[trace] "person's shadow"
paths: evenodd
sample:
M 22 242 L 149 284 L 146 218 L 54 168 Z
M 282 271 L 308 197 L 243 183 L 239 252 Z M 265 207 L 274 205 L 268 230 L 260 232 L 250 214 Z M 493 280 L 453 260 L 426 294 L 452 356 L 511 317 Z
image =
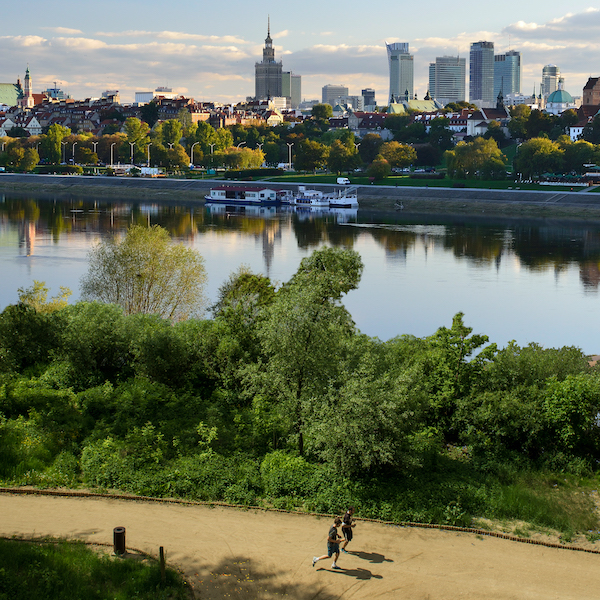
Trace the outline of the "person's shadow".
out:
M 386 562 L 394 562 L 393 560 L 385 558 L 385 556 L 377 553 L 368 553 L 360 551 L 349 551 L 348 553 L 358 557 L 364 560 L 368 560 L 369 562 L 374 564 Z
M 380 575 L 377 575 L 366 569 L 359 568 L 353 569 L 346 569 L 342 567 L 338 570 L 331 570 L 331 572 L 336 574 L 354 577 L 359 580 L 381 579 L 384 578 Z

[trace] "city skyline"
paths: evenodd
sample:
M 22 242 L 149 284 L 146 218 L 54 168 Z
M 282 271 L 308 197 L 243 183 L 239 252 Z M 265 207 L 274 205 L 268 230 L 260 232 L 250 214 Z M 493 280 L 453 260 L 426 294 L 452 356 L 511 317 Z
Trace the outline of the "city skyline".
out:
M 589 76 L 596 76 L 600 57 L 600 9 L 587 7 L 587 2 L 572 1 L 569 14 L 553 0 L 542 7 L 527 7 L 503 18 L 481 17 L 483 10 L 477 10 L 477 17 L 450 15 L 442 2 L 434 2 L 433 14 L 426 24 L 414 8 L 403 11 L 401 20 L 387 19 L 384 25 L 350 17 L 352 10 L 341 16 L 324 7 L 317 28 L 310 12 L 311 0 L 291 18 L 261 2 L 254 6 L 251 16 L 235 18 L 236 9 L 243 11 L 242 4 L 234 0 L 226 15 L 220 15 L 214 6 L 197 16 L 190 1 L 183 0 L 176 14 L 163 15 L 153 11 L 154 0 L 143 3 L 137 0 L 122 4 L 109 0 L 93 18 L 84 11 L 73 11 L 52 0 L 44 3 L 32 0 L 31 19 L 17 19 L 16 5 L 7 7 L 5 16 L 15 34 L 0 36 L 0 50 L 4 58 L 0 71 L 0 82 L 7 83 L 22 79 L 29 65 L 36 94 L 56 84 L 75 98 L 98 97 L 107 89 L 119 89 L 122 102 L 133 102 L 135 93 L 169 85 L 176 93 L 193 97 L 198 101 L 239 102 L 254 93 L 254 64 L 261 59 L 267 19 L 270 13 L 272 43 L 285 69 L 302 76 L 302 97 L 317 100 L 324 84 L 340 84 L 349 88 L 350 94 L 359 94 L 362 88 L 374 88 L 380 103 L 389 95 L 389 74 L 385 43 L 408 42 L 414 59 L 414 89 L 420 99 L 428 89 L 429 65 L 440 55 L 468 57 L 470 44 L 484 39 L 494 42 L 496 55 L 514 49 L 522 55 L 521 92 L 526 94 L 539 88 L 543 65 L 559 64 L 567 91 L 579 97 Z

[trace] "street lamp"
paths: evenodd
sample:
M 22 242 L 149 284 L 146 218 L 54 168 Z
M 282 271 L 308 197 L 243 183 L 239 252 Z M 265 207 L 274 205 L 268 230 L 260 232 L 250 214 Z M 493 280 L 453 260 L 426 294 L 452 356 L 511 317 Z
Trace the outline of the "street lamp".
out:
M 147 146 L 147 166 L 150 167 L 150 147 L 152 144 L 153 143 L 148 143 Z
M 61 162 L 65 163 L 66 162 L 65 149 L 67 142 L 61 142 L 62 149 L 63 161 Z
M 247 144 L 245 143 L 247 142 L 243 141 L 239 143 L 239 145 L 238 143 L 236 147 L 237 147 L 239 150 L 240 146 Z
M 130 151 L 131 149 L 130 156 L 130 160 L 131 164 L 133 164 L 134 154 L 134 150 L 135 142 L 129 142 L 130 146 Z
M 208 145 L 210 146 L 211 150 L 211 156 L 213 153 L 213 149 L 216 144 L 217 143 L 209 143 Z
M 260 151 L 262 151 L 262 146 L 263 148 L 264 143 L 258 143 L 257 146 Z
M 97 154 L 97 146 L 99 142 L 98 141 L 94 141 L 93 143 L 92 141 L 93 148 L 93 152 Z
M 194 147 L 200 142 L 196 142 L 192 144 L 191 149 L 191 157 L 190 161 L 193 167 L 194 163 L 193 159 Z
M 112 167 L 114 166 L 113 153 L 113 149 L 116 144 L 116 142 L 115 142 L 111 144 L 110 148 L 111 166 Z
M 288 149 L 288 154 L 289 159 L 288 161 L 290 171 L 292 167 L 292 147 L 295 145 L 292 143 L 287 143 Z
M 75 147 L 77 144 L 77 142 L 74 142 L 72 146 L 73 164 L 75 164 Z
M 167 143 L 167 144 L 171 150 L 173 149 L 173 145 L 175 144 L 172 143 Z

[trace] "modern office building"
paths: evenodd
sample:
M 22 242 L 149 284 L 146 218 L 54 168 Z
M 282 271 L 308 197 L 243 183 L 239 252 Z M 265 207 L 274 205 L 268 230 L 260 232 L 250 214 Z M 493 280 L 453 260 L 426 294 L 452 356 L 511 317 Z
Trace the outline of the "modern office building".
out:
M 299 107 L 301 100 L 301 75 L 295 75 L 291 72 L 282 72 L 282 96 L 288 98 L 288 106 L 295 109 Z
M 361 90 L 361 94 L 364 100 L 365 107 L 376 107 L 375 90 L 372 88 L 366 88 Z
M 333 85 L 329 84 L 322 87 L 322 103 L 325 104 L 326 103 L 332 106 L 336 103 L 336 99 L 346 97 L 349 95 L 348 88 L 342 85 Z
M 388 58 L 390 83 L 389 90 L 389 103 L 412 99 L 414 95 L 414 68 L 413 57 L 409 52 L 409 43 L 397 43 L 387 44 L 386 41 L 386 46 Z
M 429 68 L 429 96 L 443 104 L 447 104 L 450 102 L 460 102 L 466 100 L 466 59 L 452 56 L 444 56 L 442 57 L 436 57 L 435 63 L 430 63 Z
M 520 93 L 521 65 L 521 56 L 520 52 L 510 50 L 504 54 L 499 54 L 494 56 L 494 96 L 496 99 L 501 91 L 504 98 L 509 94 L 516 94 Z
M 480 41 L 470 45 L 470 72 L 469 95 L 469 101 L 476 104 L 481 107 L 487 108 L 495 106 L 496 102 L 496 98 L 494 94 L 494 42 Z
M 275 52 L 272 39 L 270 35 L 270 18 L 268 21 L 268 32 L 263 51 L 263 61 L 255 63 L 255 96 L 257 100 L 261 100 L 269 98 L 282 96 L 282 62 L 275 61 Z
M 548 97 L 550 94 L 559 89 L 559 82 L 561 78 L 560 73 L 560 68 L 552 63 L 543 67 L 542 72 L 541 93 L 544 97 Z

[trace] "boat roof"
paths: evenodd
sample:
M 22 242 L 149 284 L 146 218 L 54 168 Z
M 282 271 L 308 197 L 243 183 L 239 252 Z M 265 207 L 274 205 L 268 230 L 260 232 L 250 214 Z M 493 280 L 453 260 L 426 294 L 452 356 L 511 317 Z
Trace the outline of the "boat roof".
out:
M 271 188 L 251 186 L 235 186 L 222 185 L 210 189 L 214 191 L 218 190 L 235 191 L 253 191 L 255 192 L 268 190 L 269 191 L 276 191 Z

